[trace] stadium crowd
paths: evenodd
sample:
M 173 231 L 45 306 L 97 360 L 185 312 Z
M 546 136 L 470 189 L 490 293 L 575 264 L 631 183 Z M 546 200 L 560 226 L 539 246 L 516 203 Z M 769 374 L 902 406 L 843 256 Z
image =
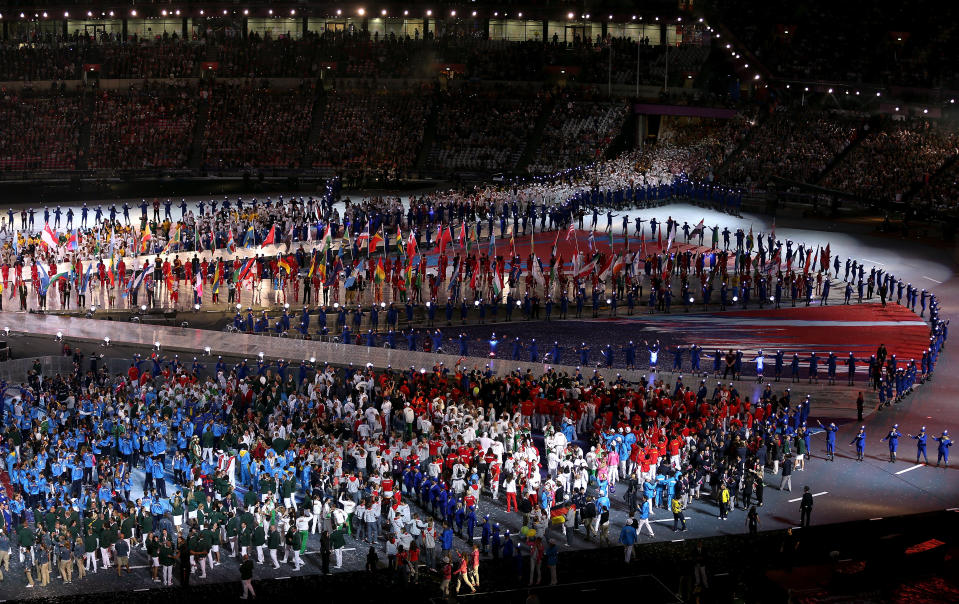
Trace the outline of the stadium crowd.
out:
M 866 199 L 881 201 L 899 200 L 913 187 L 920 187 L 929 183 L 934 173 L 950 158 L 957 154 L 959 135 L 926 120 L 914 119 L 905 123 L 893 122 L 885 124 L 882 130 L 864 138 L 839 164 L 824 177 L 821 184 L 828 187 L 848 192 Z
M 148 84 L 123 92 L 101 91 L 94 100 L 93 118 L 90 123 L 90 144 L 86 165 L 92 169 L 184 168 L 187 164 L 188 153 L 196 119 L 196 91 L 190 86 L 174 84 Z
M 429 85 L 418 88 L 398 90 L 361 88 L 357 89 L 344 88 L 328 92 L 324 107 L 319 139 L 310 147 L 313 167 L 328 167 L 337 170 L 369 170 L 393 172 L 410 168 L 416 160 L 422 140 L 429 99 Z
M 67 96 L 34 97 L 27 95 L 20 95 L 8 92 L 0 100 L 0 171 L 15 171 L 39 169 L 58 170 L 72 170 L 77 158 L 80 118 L 80 109 L 77 97 Z
M 260 85 L 249 82 L 241 84 L 218 84 L 209 91 L 209 109 L 203 141 L 204 149 L 204 164 L 208 170 L 266 167 L 296 167 L 302 159 L 303 145 L 310 128 L 314 94 L 312 86 L 304 83 L 297 88 L 288 90 L 272 90 L 267 84 Z

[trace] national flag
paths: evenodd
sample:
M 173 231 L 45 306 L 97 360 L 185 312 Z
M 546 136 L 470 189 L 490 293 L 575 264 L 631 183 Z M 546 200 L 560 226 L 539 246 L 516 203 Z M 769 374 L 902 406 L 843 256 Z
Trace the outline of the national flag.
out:
M 604 266 L 597 277 L 600 281 L 604 281 L 610 276 L 615 258 L 612 254 L 606 262 Z
M 147 270 L 141 270 L 134 279 L 130 280 L 126 289 L 121 295 L 124 297 L 126 296 L 128 292 L 134 291 L 138 289 L 142 283 L 147 273 Z
M 316 269 L 317 261 L 317 253 L 314 251 L 311 255 L 311 262 L 310 267 L 308 273 L 308 278 L 312 278 Z
M 233 229 L 230 229 L 227 247 L 230 253 L 236 252 L 236 245 L 234 237 Z
M 619 254 L 613 264 L 612 269 L 612 276 L 617 277 L 622 270 L 626 267 L 626 258 L 624 254 Z
M 589 249 L 591 252 L 595 252 L 596 250 L 595 240 L 593 232 L 590 232 L 589 236 L 588 237 L 588 245 Z
M 70 234 L 64 246 L 69 250 L 77 250 L 79 241 L 77 231 L 75 228 Z
M 491 231 L 490 235 L 488 251 L 488 255 L 492 261 L 495 257 L 495 234 Z
M 42 263 L 36 263 L 38 270 L 38 276 L 40 279 L 40 291 L 45 292 L 48 285 L 50 281 L 49 273 Z
M 249 248 L 253 246 L 255 242 L 255 233 L 254 229 L 252 225 L 250 225 L 245 233 L 243 242 L 244 248 Z
M 561 231 L 557 231 L 555 239 L 554 238 L 554 243 L 551 254 L 552 258 L 556 258 L 558 254 L 558 239 L 560 232 Z
M 445 253 L 446 246 L 452 242 L 451 228 L 447 226 L 440 229 L 439 238 L 437 244 L 439 249 L 439 253 L 441 254 Z
M 148 249 L 148 242 L 152 241 L 153 235 L 148 222 L 145 227 L 140 236 L 139 245 L 135 245 L 142 253 Z
M 700 234 L 704 234 L 705 227 L 704 224 L 704 219 L 701 219 L 694 229 L 690 233 L 690 237 L 692 237 Z
M 321 239 L 321 251 L 325 257 L 326 253 L 332 246 L 332 236 L 331 229 L 329 223 L 325 227 L 324 232 Z
M 380 284 L 384 282 L 386 278 L 385 270 L 382 256 L 380 257 L 377 264 L 374 274 L 374 283 Z
M 203 282 L 202 275 L 198 272 L 195 276 L 195 281 L 194 288 L 198 300 L 202 300 L 203 294 Z
M 235 271 L 236 280 L 240 282 L 244 280 L 250 272 L 255 261 L 253 258 L 249 258 L 240 268 Z
M 222 262 L 217 262 L 215 270 L 213 277 L 213 293 L 218 294 L 220 282 L 221 274 L 221 268 Z
M 287 274 L 290 275 L 292 272 L 290 264 L 286 258 L 280 257 L 278 261 L 278 267 L 285 269 Z
M 668 237 L 667 244 L 666 249 L 667 253 L 671 248 L 677 229 L 675 226 L 671 225 L 668 229 Z
M 571 223 L 569 229 L 567 230 L 566 241 L 568 241 L 575 236 L 575 232 L 574 225 L 575 224 Z
M 54 231 L 50 228 L 49 224 L 45 224 L 43 231 L 41 233 L 41 242 L 48 247 L 58 247 L 58 239 Z
M 535 282 L 540 286 L 544 285 L 545 281 L 543 273 L 541 264 L 538 258 L 534 255 L 532 261 L 531 274 Z
M 753 246 L 753 229 L 751 224 L 750 227 L 746 240 L 746 248 L 750 250 Z
M 379 230 L 370 237 L 369 242 L 368 252 L 371 256 L 375 252 L 378 246 L 384 241 L 383 237 L 379 234 Z
M 275 239 L 276 235 L 275 230 L 275 223 L 271 228 L 267 236 L 261 244 L 261 248 L 265 247 L 269 245 L 275 244 Z
M 461 224 L 461 229 L 458 238 L 458 242 L 457 242 L 459 249 L 463 250 L 464 243 L 467 239 L 466 230 L 466 224 L 464 220 Z
M 166 254 L 172 250 L 174 245 L 179 246 L 181 242 L 181 228 L 178 224 L 168 242 L 164 248 L 162 253 Z
M 396 246 L 398 254 L 404 254 L 404 238 L 402 234 L 402 229 L 398 225 L 396 236 Z
M 52 283 L 60 279 L 66 279 L 71 276 L 72 271 L 69 267 L 68 269 L 60 271 L 49 277 L 49 282 Z
M 82 292 L 86 292 L 91 277 L 93 264 L 91 261 L 88 265 L 82 281 L 80 291 Z
M 356 237 L 356 244 L 358 248 L 363 246 L 369 241 L 370 237 L 370 222 L 367 226 L 367 228 Z
M 598 264 L 598 256 L 594 256 L 590 262 L 580 265 L 578 270 L 576 272 L 575 276 L 578 280 L 586 277 L 593 273 L 596 269 Z
M 497 262 L 496 265 L 496 270 L 492 280 L 492 284 L 494 293 L 498 300 L 502 296 L 503 288 L 504 290 L 502 267 L 501 264 Z
M 412 260 L 416 252 L 417 243 L 412 229 L 407 240 L 406 251 L 407 256 L 408 260 Z

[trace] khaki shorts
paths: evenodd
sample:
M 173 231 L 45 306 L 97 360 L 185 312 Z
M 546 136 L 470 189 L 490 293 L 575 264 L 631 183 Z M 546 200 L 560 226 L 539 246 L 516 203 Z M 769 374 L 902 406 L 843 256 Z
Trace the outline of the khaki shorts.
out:
M 117 565 L 120 566 L 128 566 L 129 564 L 129 560 L 128 556 L 118 556 L 117 559 Z

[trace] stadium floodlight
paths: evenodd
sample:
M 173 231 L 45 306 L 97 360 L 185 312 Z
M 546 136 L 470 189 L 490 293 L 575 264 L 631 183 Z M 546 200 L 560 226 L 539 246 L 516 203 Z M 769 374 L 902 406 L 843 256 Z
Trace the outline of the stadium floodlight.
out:
M 385 17 L 387 15 L 387 11 L 386 9 L 382 9 L 381 11 L 381 15 Z
M 342 11 L 341 9 L 337 9 L 336 12 L 337 16 L 342 15 Z
M 451 17 L 456 17 L 456 10 L 454 9 L 455 10 L 451 10 L 450 13 Z
M 167 10 L 163 9 L 162 11 L 161 9 L 161 15 L 165 17 L 168 13 L 167 14 Z
M 833 92 L 833 88 L 829 88 L 828 91 L 829 94 L 832 94 Z
M 519 18 L 522 18 L 523 17 L 523 13 L 521 12 L 519 12 L 518 15 Z
M 363 16 L 365 15 L 365 9 L 361 7 L 357 10 L 358 15 Z
M 182 13 L 181 12 L 179 9 L 176 9 L 174 12 L 175 15 L 178 16 Z
M 755 74 L 754 79 L 755 80 L 759 80 L 760 78 L 760 74 Z
M 295 9 L 291 9 L 290 11 L 290 15 L 293 16 L 295 16 L 296 12 Z
M 132 17 L 136 17 L 137 16 L 137 12 L 136 9 L 132 9 L 130 12 L 130 14 Z
M 426 16 L 432 16 L 432 11 L 431 9 L 427 9 L 426 14 Z
M 404 10 L 403 12 L 404 16 L 408 16 L 409 12 L 408 10 Z
M 243 9 L 243 13 L 245 16 L 249 14 L 249 10 L 247 9 Z
M 269 15 L 273 15 L 273 10 L 271 9 L 269 9 L 268 12 Z M 201 13 L 202 15 L 202 10 Z
M 472 15 L 470 16 L 476 17 L 477 15 L 477 11 L 473 10 L 475 11 L 472 11 Z
M 64 18 L 69 18 L 69 13 L 70 12 L 66 11 L 64 13 Z
M 568 18 L 568 19 L 572 20 L 574 18 L 574 14 L 571 12 L 569 12 L 567 16 Z
M 225 9 L 222 11 L 223 15 L 227 15 L 229 10 Z

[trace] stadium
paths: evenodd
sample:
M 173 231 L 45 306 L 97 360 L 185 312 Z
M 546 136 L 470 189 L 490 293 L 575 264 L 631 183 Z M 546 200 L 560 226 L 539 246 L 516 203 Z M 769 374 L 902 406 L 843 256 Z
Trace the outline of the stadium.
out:
M 632 593 L 659 602 L 956 601 L 959 483 L 948 457 L 959 422 L 955 362 L 945 344 L 959 289 L 955 272 L 959 185 L 959 68 L 952 59 L 955 6 L 713 2 L 268 2 L 0 2 L 0 551 L 0 601 L 141 601 L 329 597 L 351 600 L 561 602 Z

